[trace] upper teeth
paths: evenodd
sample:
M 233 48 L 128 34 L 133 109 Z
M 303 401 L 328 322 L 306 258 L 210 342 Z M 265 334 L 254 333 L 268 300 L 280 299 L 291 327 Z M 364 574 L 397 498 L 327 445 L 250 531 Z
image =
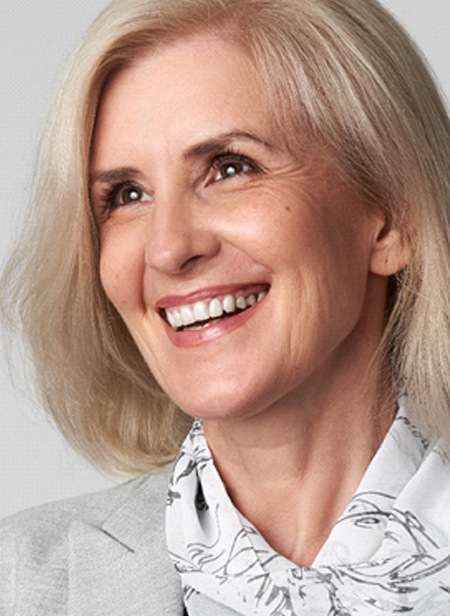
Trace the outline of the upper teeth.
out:
M 239 310 L 244 310 L 249 307 L 262 300 L 266 295 L 268 291 L 262 291 L 257 294 L 253 293 L 246 296 L 229 294 L 221 298 L 217 297 L 208 302 L 202 301 L 198 301 L 193 304 L 185 305 L 174 308 L 169 308 L 165 310 L 165 314 L 168 321 L 172 328 L 177 329 L 182 327 L 204 322 L 210 319 L 218 318 L 224 314 L 229 314 Z

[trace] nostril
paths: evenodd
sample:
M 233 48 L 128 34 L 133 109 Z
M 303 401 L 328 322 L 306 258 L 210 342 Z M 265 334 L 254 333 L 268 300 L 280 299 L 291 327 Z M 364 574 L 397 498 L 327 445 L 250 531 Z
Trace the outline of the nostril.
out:
M 189 258 L 184 262 L 182 264 L 180 268 L 180 271 L 185 271 L 185 270 L 189 269 L 190 266 L 194 265 L 197 261 L 201 259 L 201 255 L 197 255 Z

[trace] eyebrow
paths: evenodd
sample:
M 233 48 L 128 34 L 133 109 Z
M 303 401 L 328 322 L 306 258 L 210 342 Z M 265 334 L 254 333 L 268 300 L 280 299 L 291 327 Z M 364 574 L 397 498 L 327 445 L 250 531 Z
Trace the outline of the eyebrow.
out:
M 111 183 L 122 182 L 130 179 L 131 178 L 142 178 L 142 173 L 137 169 L 133 167 L 122 167 L 109 170 L 100 170 L 93 173 L 89 176 L 89 186 L 92 186 L 94 183 L 99 182 Z
M 250 141 L 267 148 L 272 149 L 270 144 L 251 132 L 245 131 L 231 131 L 193 145 L 187 148 L 182 155 L 185 160 L 193 159 L 218 154 L 229 148 L 233 141 Z M 89 176 L 89 187 L 98 182 L 109 183 L 116 183 L 123 182 L 131 178 L 142 179 L 143 175 L 137 168 L 126 166 L 108 170 L 100 170 L 93 173 Z
M 270 144 L 251 132 L 245 131 L 232 131 L 223 134 L 211 139 L 208 139 L 199 143 L 189 147 L 183 154 L 184 159 L 198 158 L 218 153 L 229 147 L 233 141 L 243 140 L 246 141 L 250 141 L 270 149 L 273 147 Z

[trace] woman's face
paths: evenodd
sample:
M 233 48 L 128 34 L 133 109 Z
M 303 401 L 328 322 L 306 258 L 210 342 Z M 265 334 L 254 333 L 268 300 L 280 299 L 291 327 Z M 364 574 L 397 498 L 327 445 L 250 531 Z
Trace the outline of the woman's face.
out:
M 92 163 L 92 199 L 101 227 L 101 278 L 107 295 L 122 316 L 152 373 L 172 399 L 189 414 L 208 418 L 245 416 L 324 389 L 344 370 L 350 357 L 357 362 L 366 343 L 380 333 L 386 284 L 370 270 L 383 220 L 362 206 L 325 160 L 317 156 L 299 157 L 287 151 L 272 126 L 269 103 L 248 56 L 238 45 L 207 35 L 190 38 L 148 54 L 113 78 L 104 94 L 96 126 Z

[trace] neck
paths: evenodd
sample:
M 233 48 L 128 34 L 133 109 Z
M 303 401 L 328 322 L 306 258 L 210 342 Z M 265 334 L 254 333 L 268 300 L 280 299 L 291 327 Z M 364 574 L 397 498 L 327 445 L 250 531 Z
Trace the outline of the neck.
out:
M 275 550 L 300 566 L 309 566 L 324 543 L 332 527 L 351 499 L 374 454 L 380 445 L 393 419 L 395 406 L 390 396 L 382 398 L 378 395 L 382 371 L 380 367 L 371 371 L 377 378 L 353 380 L 353 386 L 337 377 L 334 388 L 330 382 L 326 390 L 318 388 L 315 396 L 294 392 L 280 403 L 249 417 L 222 421 L 204 420 L 205 432 L 219 472 L 236 507 L 256 527 Z

